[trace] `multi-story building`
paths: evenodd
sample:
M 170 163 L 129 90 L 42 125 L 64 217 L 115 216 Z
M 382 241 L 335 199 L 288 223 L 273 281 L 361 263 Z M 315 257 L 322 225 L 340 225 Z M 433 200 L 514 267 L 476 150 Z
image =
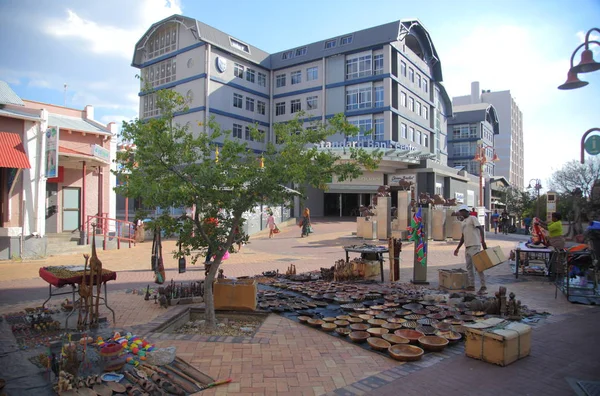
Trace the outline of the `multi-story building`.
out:
M 524 189 L 524 151 L 523 128 L 522 113 L 511 94 L 509 90 L 504 91 L 492 92 L 489 90 L 480 90 L 479 82 L 472 82 L 471 87 L 471 94 L 466 96 L 452 97 L 453 105 L 458 106 L 464 105 L 487 104 L 493 105 L 496 110 L 499 123 L 499 134 L 495 137 L 494 146 L 499 159 L 496 163 L 494 172 L 496 176 L 503 176 L 509 181 L 510 185 L 516 188 Z
M 443 85 L 441 64 L 429 33 L 418 20 L 398 21 L 300 46 L 273 54 L 269 54 L 241 40 L 191 18 L 174 15 L 155 24 L 145 33 L 135 47 L 132 66 L 141 69 L 142 83 L 140 95 L 140 118 L 158 116 L 154 89 L 173 88 L 191 101 L 188 111 L 176 117 L 179 123 L 189 122 L 193 134 L 203 128 L 196 123 L 213 116 L 222 127 L 231 131 L 234 138 L 245 140 L 257 152 L 263 150 L 266 141 L 274 141 L 273 124 L 293 119 L 301 111 L 306 113 L 305 124 L 308 129 L 313 121 L 325 121 L 336 114 L 343 113 L 349 121 L 360 128 L 359 137 L 334 136 L 322 145 L 323 149 L 340 149 L 349 144 L 386 150 L 383 160 L 377 172 L 367 173 L 355 180 L 342 182 L 332 181 L 327 192 L 319 190 L 308 191 L 312 215 L 349 215 L 361 204 L 369 204 L 378 186 L 388 184 L 397 189 L 403 174 L 413 177 L 417 182 L 417 192 L 444 192 L 445 188 L 466 189 L 471 180 L 447 167 L 446 118 L 452 115 L 452 105 Z M 248 130 L 253 123 L 264 131 L 265 141 L 254 141 Z M 452 184 L 449 179 L 457 179 L 458 183 Z

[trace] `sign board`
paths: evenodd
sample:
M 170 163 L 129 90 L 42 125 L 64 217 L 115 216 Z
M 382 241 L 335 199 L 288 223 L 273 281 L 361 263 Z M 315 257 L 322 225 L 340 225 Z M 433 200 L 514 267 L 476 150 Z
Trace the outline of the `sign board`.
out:
M 347 179 L 341 182 L 336 179 L 338 178 L 334 176 L 332 184 L 337 184 L 352 185 L 359 186 L 357 185 L 368 186 L 379 186 L 383 185 L 384 177 L 383 173 L 366 172 L 358 177 L 351 180 Z
M 54 178 L 58 177 L 58 162 L 59 132 L 59 127 L 48 127 L 45 134 L 46 140 L 46 148 L 45 152 L 46 156 L 46 167 L 45 174 L 46 178 Z
M 471 207 L 475 205 L 475 192 L 471 190 L 467 190 L 467 200 L 466 205 L 470 206 Z
M 99 145 L 95 144 L 93 145 L 92 146 L 92 156 L 101 160 L 105 162 L 110 162 L 110 151 L 107 149 Z
M 346 148 L 371 148 L 390 149 L 394 149 L 402 151 L 415 151 L 418 149 L 416 147 L 410 144 L 399 143 L 399 142 L 388 140 L 383 141 L 363 140 L 358 141 L 323 141 L 314 145 L 319 149 Z
M 600 153 L 600 135 L 593 135 L 586 139 L 584 145 L 585 150 L 588 154 L 592 155 L 596 155 Z
M 416 184 L 417 178 L 416 174 L 399 174 L 395 175 L 392 175 L 388 177 L 388 183 L 391 185 L 396 185 L 403 181 L 413 183 L 411 184 Z
M 455 192 L 455 198 L 457 203 L 459 204 L 463 204 L 464 202 L 464 194 L 462 193 Z

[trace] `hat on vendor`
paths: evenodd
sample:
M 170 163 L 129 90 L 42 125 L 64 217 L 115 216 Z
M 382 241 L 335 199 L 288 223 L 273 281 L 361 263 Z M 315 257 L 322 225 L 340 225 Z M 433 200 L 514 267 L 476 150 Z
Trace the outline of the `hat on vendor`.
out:
M 470 213 L 470 209 L 466 204 L 465 206 L 464 204 L 459 206 L 457 212 L 465 211 Z

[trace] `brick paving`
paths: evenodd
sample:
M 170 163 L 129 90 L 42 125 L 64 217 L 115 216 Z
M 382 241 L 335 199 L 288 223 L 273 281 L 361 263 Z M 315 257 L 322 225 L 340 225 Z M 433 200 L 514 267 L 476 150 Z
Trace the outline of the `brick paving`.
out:
M 443 353 L 426 355 L 422 361 L 404 364 L 279 316 L 270 315 L 254 336 L 241 339 L 192 336 L 190 340 L 180 335 L 161 334 L 153 331 L 158 325 L 181 313 L 192 305 L 171 307 L 167 310 L 139 295 L 124 291 L 152 284 L 152 273 L 148 270 L 151 244 L 147 242 L 130 249 L 98 252 L 104 267 L 119 271 L 117 280 L 110 285 L 109 304 L 117 312 L 115 328 L 130 329 L 138 334 L 145 334 L 159 346 L 176 346 L 179 355 L 213 378 L 234 378 L 231 384 L 203 391 L 203 395 L 256 395 L 287 394 L 298 395 L 415 394 L 474 395 L 497 394 L 501 386 L 503 394 L 572 394 L 565 378 L 570 377 L 592 380 L 599 380 L 598 345 L 595 338 L 600 317 L 598 308 L 568 303 L 561 293 L 554 299 L 554 287 L 542 278 L 522 277 L 516 282 L 506 263 L 487 271 L 490 291 L 504 284 L 525 304 L 539 311 L 547 311 L 554 314 L 534 327 L 532 356 L 504 368 L 495 366 L 465 357 L 461 346 L 446 349 Z M 253 236 L 250 243 L 222 265 L 228 277 L 259 274 L 265 271 L 278 269 L 282 273 L 293 262 L 299 272 L 332 265 L 337 260 L 344 257 L 343 245 L 364 243 L 351 235 L 356 226 L 352 222 L 316 220 L 314 226 L 316 233 L 300 240 L 298 227 L 287 227 L 274 239 L 268 239 L 265 234 Z M 79 263 L 82 257 L 78 254 L 28 262 L 0 262 L 0 313 L 19 311 L 26 307 L 40 305 L 47 294 L 47 284 L 36 276 L 40 266 Z M 463 267 L 464 258 L 451 255 L 457 242 L 431 242 L 429 246 L 428 277 L 432 287 L 437 287 L 437 269 Z M 175 241 L 165 241 L 164 247 L 167 278 L 177 282 L 204 279 L 202 268 L 188 265 L 189 270 L 183 275 L 176 272 L 177 262 L 167 253 L 175 248 Z M 409 281 L 412 274 L 412 244 L 405 244 L 401 257 L 401 282 Z M 500 245 L 507 254 L 521 236 L 488 236 L 490 246 Z M 50 302 L 57 304 L 62 300 L 58 297 Z

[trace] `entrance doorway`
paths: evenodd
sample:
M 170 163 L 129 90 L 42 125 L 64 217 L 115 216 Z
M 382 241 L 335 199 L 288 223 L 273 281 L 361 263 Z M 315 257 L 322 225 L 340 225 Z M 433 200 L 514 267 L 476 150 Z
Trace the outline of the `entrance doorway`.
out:
M 338 193 L 324 193 L 324 216 L 341 217 L 354 216 L 358 216 L 359 200 L 360 194 L 350 193 L 346 193 L 342 194 Z
M 46 233 L 58 233 L 58 183 L 47 183 L 46 188 Z
M 80 188 L 63 188 L 63 222 L 62 232 L 70 232 L 79 229 L 80 225 Z

